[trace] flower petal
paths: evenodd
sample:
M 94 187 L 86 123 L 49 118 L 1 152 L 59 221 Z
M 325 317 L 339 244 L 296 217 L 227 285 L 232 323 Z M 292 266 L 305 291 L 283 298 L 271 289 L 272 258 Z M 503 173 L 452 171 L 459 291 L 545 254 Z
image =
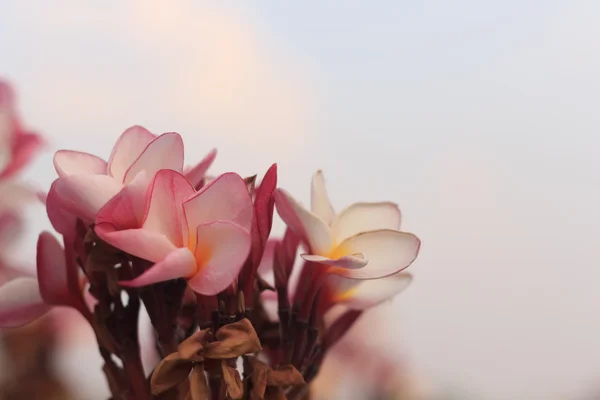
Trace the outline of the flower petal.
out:
M 363 310 L 377 305 L 392 298 L 407 288 L 412 281 L 412 275 L 402 272 L 379 279 L 363 280 L 348 279 L 340 276 L 329 276 L 329 282 L 334 292 L 334 301 L 337 303 L 343 303 L 348 307 L 352 309 Z
M 354 269 L 361 268 L 368 264 L 368 260 L 361 254 L 359 254 L 344 256 L 334 259 L 329 258 L 317 255 L 302 254 L 301 256 L 304 260 L 318 263 L 328 265 L 334 267 Z
M 275 247 L 280 243 L 281 243 L 281 239 L 269 239 L 266 244 L 261 261 L 258 268 L 258 272 L 264 277 L 264 275 L 269 274 L 273 272 Z
M 98 157 L 88 153 L 68 150 L 60 150 L 55 153 L 53 161 L 57 173 L 60 177 L 77 174 L 107 174 L 107 162 Z
M 130 167 L 125 174 L 123 181 L 126 184 L 132 180 L 140 172 L 145 170 L 149 177 L 153 177 L 160 169 L 171 169 L 181 173 L 183 168 L 184 154 L 183 142 L 181 136 L 176 133 L 166 133 L 152 140 Z
M 96 216 L 96 224 L 105 223 L 109 223 L 119 230 L 128 229 L 141 228 L 146 208 L 146 197 L 150 184 L 150 179 L 145 171 L 141 171 L 138 175 L 100 209 Z
M 49 306 L 44 303 L 39 292 L 37 280 L 33 278 L 22 277 L 13 280 L 0 287 L 0 327 L 5 328 L 17 327 L 25 325 L 40 317 L 49 310 Z
M 129 254 L 154 262 L 158 262 L 162 260 L 177 248 L 165 235 L 145 229 L 130 229 L 119 231 L 112 225 L 107 223 L 102 223 L 95 226 L 95 232 L 101 239 L 113 246 Z
M 197 230 L 197 242 L 195 256 L 199 266 L 198 272 L 189 282 L 189 286 L 198 293 L 205 295 L 214 295 L 225 289 L 234 281 L 248 256 L 251 244 L 251 237 L 249 232 L 242 227 L 229 221 L 218 221 L 199 226 Z
M 196 272 L 196 261 L 193 254 L 186 248 L 180 248 L 171 252 L 162 260 L 151 267 L 138 277 L 132 280 L 119 282 L 120 285 L 128 287 L 140 287 L 169 280 L 188 277 Z
M 191 183 L 195 189 L 204 180 L 206 173 L 214 161 L 216 157 L 217 153 L 217 149 L 213 149 L 195 166 L 185 172 L 185 176 Z
M 326 188 L 323 174 L 321 170 L 318 170 L 314 175 L 312 179 L 311 194 L 311 211 L 329 225 L 332 223 L 335 217 L 335 213 L 329 199 Z
M 87 174 L 85 175 L 73 175 L 60 178 L 55 181 L 48 196 L 48 204 L 50 201 L 50 196 L 56 196 L 55 200 L 58 207 L 73 214 L 77 217 L 89 220 L 94 221 L 97 213 L 108 201 L 122 189 L 122 185 L 110 176 L 106 175 Z
M 125 131 L 118 139 L 111 153 L 108 164 L 108 173 L 112 176 L 119 182 L 123 182 L 125 175 L 127 171 L 148 145 L 157 137 L 141 126 L 133 126 Z
M 176 247 L 183 247 L 184 237 L 188 237 L 187 226 L 183 209 L 183 205 L 184 200 L 195 194 L 194 186 L 181 174 L 172 170 L 161 170 L 155 176 L 150 192 L 148 210 L 144 219 L 143 228 L 155 232 L 164 234 Z
M 36 198 L 35 194 L 36 194 L 35 190 L 27 185 L 9 180 L 0 182 L 0 191 L 2 194 L 0 197 L 0 212 L 9 211 L 15 211 L 20 209 L 25 205 L 32 202 Z
M 5 166 L 4 170 L 0 173 L 0 178 L 7 178 L 13 175 L 19 171 L 30 162 L 33 156 L 43 143 L 43 141 L 39 135 L 32 133 L 27 133 L 21 132 L 14 137 L 12 152 L 12 157 L 9 163 Z
M 332 249 L 332 242 L 331 231 L 328 225 L 316 215 L 307 210 L 300 204 L 284 189 L 278 188 L 275 192 L 275 202 L 278 213 L 283 220 L 297 235 L 301 237 L 310 248 L 311 253 L 320 255 L 329 254 Z
M 53 228 L 58 232 L 67 237 L 73 237 L 75 234 L 75 230 L 77 218 L 75 215 L 65 210 L 62 206 L 60 197 L 56 192 L 56 185 L 59 180 L 55 180 L 52 185 L 46 197 L 46 211 Z M 91 223 L 94 220 L 86 220 L 87 223 Z
M 187 223 L 189 230 L 189 243 L 196 243 L 195 234 L 198 226 L 218 220 L 232 221 L 249 231 L 251 227 L 253 215 L 253 208 L 252 201 L 248 192 L 246 184 L 240 176 L 234 173 L 225 173 L 210 183 L 205 186 L 195 195 L 185 202 L 183 205 Z
M 399 230 L 401 221 L 401 214 L 397 205 L 390 202 L 379 202 L 371 203 L 363 202 L 353 204 L 342 211 L 334 220 L 331 226 L 334 239 L 338 244 L 349 238 L 358 234 L 371 231 L 384 229 Z
M 414 235 L 409 233 L 392 230 L 379 230 L 359 234 L 350 238 L 343 242 L 340 246 L 348 254 L 363 253 L 368 260 L 368 264 L 364 267 L 359 269 L 349 269 L 339 268 L 331 269 L 330 272 L 339 274 L 349 278 L 360 279 L 372 279 L 379 278 L 394 274 L 408 267 L 416 258 L 418 254 L 420 246 L 420 240 Z
M 66 305 L 70 303 L 68 279 L 68 272 L 64 250 L 61 245 L 53 235 L 48 232 L 42 232 L 39 237 L 37 245 L 37 253 L 36 260 L 40 294 L 46 303 L 56 305 Z

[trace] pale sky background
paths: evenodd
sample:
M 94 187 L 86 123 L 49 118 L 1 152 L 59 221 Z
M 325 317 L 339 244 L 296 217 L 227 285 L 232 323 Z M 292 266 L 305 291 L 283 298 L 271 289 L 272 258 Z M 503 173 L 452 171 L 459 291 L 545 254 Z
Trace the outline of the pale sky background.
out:
M 596 245 L 600 234 L 600 3 L 596 1 L 393 1 L 263 2 L 258 5 L 240 2 L 78 1 L 31 1 L 3 0 L 0 4 L 0 76 L 9 78 L 18 89 L 21 111 L 29 124 L 44 133 L 50 145 L 24 176 L 45 190 L 54 178 L 51 155 L 58 148 L 82 149 L 107 158 L 115 138 L 131 124 L 142 124 L 153 132 L 178 131 L 184 136 L 189 164 L 201 158 L 214 146 L 220 149 L 213 173 L 234 170 L 243 175 L 260 174 L 275 160 L 280 165 L 280 184 L 307 202 L 311 173 L 324 168 L 331 196 L 337 209 L 359 200 L 394 200 L 404 211 L 404 227 L 422 237 L 422 253 L 411 269 L 416 278 L 412 287 L 395 301 L 395 313 L 388 318 L 398 327 L 398 347 L 415 370 L 434 385 L 456 387 L 481 400 L 576 399 L 600 384 L 600 247 Z M 31 233 L 23 245 L 23 256 L 33 258 L 36 232 L 49 226 L 41 209 L 31 211 Z

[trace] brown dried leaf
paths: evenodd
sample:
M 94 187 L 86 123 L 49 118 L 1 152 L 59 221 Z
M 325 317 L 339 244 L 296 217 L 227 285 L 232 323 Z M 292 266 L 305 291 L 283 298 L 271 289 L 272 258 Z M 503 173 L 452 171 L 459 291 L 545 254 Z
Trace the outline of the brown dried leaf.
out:
M 269 368 L 266 364 L 260 361 L 255 357 L 250 360 L 252 367 L 252 373 L 251 377 L 252 381 L 252 387 L 251 400 L 263 400 L 264 398 L 267 387 L 268 372 Z
M 238 371 L 234 368 L 229 366 L 228 365 L 226 360 L 222 360 L 221 364 L 222 368 L 223 379 L 227 387 L 228 394 L 232 399 L 237 400 L 242 399 L 244 392 L 243 384 L 240 376 Z
M 205 400 L 208 398 L 209 392 L 208 384 L 204 372 L 204 368 L 203 364 L 199 363 L 194 366 L 190 380 L 190 400 Z
M 204 349 L 210 337 L 210 329 L 204 329 L 196 332 L 188 338 L 181 343 L 178 348 L 178 352 L 181 358 L 185 360 L 197 361 L 198 362 L 203 360 L 202 356 L 198 354 Z
M 296 368 L 292 365 L 287 365 L 276 369 L 270 369 L 268 372 L 268 386 L 287 387 L 292 386 L 296 386 L 305 384 L 304 378 Z
M 204 354 L 206 358 L 221 359 L 235 358 L 247 354 L 257 352 L 261 350 L 261 345 L 257 335 L 252 325 L 248 319 L 244 319 L 237 322 L 223 326 L 215 334 L 217 341 L 210 343 L 205 346 Z
M 166 357 L 158 364 L 153 373 L 150 382 L 151 391 L 153 395 L 158 395 L 177 386 L 188 377 L 193 365 L 192 361 L 182 359 L 179 353 L 172 353 Z

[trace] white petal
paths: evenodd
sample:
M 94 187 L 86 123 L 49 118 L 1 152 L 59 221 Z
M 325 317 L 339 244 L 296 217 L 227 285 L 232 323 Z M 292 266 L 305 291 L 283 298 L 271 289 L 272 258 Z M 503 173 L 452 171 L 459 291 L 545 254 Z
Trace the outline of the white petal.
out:
M 107 174 L 107 162 L 98 157 L 88 153 L 66 150 L 60 150 L 55 153 L 53 161 L 57 173 L 60 177 L 77 174 Z
M 317 255 L 328 255 L 332 249 L 332 242 L 331 231 L 328 225 L 316 215 L 307 210 L 300 204 L 284 189 L 278 188 L 275 192 L 275 202 L 279 215 L 283 220 L 310 248 L 310 253 Z
M 16 278 L 0 287 L 0 327 L 6 328 L 22 326 L 38 318 L 47 312 L 50 308 L 43 301 L 39 292 L 38 284 L 35 278 Z
M 326 188 L 323 174 L 321 170 L 319 170 L 313 176 L 311 188 L 311 211 L 320 218 L 328 225 L 331 225 L 335 217 L 335 213 L 329 199 Z
M 408 267 L 416 258 L 418 254 L 420 246 L 420 240 L 414 235 L 409 233 L 390 230 L 378 230 L 359 234 L 350 238 L 343 242 L 340 246 L 348 254 L 363 253 L 368 260 L 368 264 L 364 267 L 359 269 L 349 269 L 337 268 L 331 272 L 355 279 L 372 279 L 392 275 Z
M 349 308 L 361 310 L 375 306 L 394 297 L 408 287 L 412 280 L 412 275 L 402 272 L 393 275 L 378 279 L 364 280 L 358 280 L 350 279 L 339 276 L 331 276 L 329 281 L 335 294 L 333 299 L 337 303 L 343 303 Z
M 333 267 L 346 268 L 354 269 L 361 268 L 368 264 L 368 260 L 361 254 L 350 255 L 344 256 L 334 259 L 316 255 L 302 254 L 301 256 L 304 260 L 317 263 L 322 264 L 328 265 Z
M 334 220 L 331 226 L 333 236 L 336 244 L 340 243 L 347 239 L 360 233 L 383 229 L 400 230 L 401 214 L 397 205 L 390 202 L 381 202 L 371 203 L 363 202 L 353 204 L 342 211 Z

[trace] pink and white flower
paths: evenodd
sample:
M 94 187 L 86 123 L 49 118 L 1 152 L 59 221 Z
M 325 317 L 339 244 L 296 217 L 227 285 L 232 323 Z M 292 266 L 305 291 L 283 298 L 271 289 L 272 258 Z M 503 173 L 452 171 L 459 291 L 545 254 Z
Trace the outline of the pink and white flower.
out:
M 13 176 L 25 166 L 43 143 L 40 136 L 23 128 L 17 114 L 15 103 L 15 96 L 13 91 L 7 83 L 0 80 L 0 179 L 8 178 Z
M 107 204 L 98 214 L 94 231 L 106 242 L 130 254 L 156 263 L 136 279 L 121 283 L 125 286 L 137 287 L 181 277 L 186 278 L 191 289 L 201 294 L 212 295 L 219 293 L 234 281 L 248 256 L 251 244 L 250 232 L 253 215 L 253 205 L 245 182 L 239 175 L 232 173 L 223 174 L 197 192 L 189 180 L 174 170 L 160 170 L 155 176 L 149 190 L 145 208 L 139 224 L 130 225 L 127 216 L 131 211 L 127 191 L 122 192 Z
M 413 234 L 400 231 L 401 214 L 397 205 L 390 202 L 356 203 L 348 207 L 338 214 L 334 212 L 328 197 L 322 172 L 318 171 L 313 177 L 311 192 L 311 210 L 307 210 L 286 191 L 280 188 L 276 190 L 275 198 L 277 210 L 282 219 L 295 233 L 301 237 L 309 253 L 301 255 L 303 259 L 328 266 L 327 272 L 354 279 L 373 279 L 392 275 L 408 267 L 417 257 L 421 241 Z
M 183 141 L 178 133 L 166 133 L 158 137 L 140 126 L 135 126 L 126 130 L 117 141 L 107 162 L 96 156 L 86 153 L 68 150 L 57 151 L 54 158 L 54 164 L 59 177 L 53 184 L 47 197 L 47 209 L 49 217 L 55 229 L 62 234 L 71 234 L 74 219 L 79 218 L 89 223 L 94 221 L 99 210 L 112 198 L 120 192 L 127 192 L 130 212 L 125 215 L 130 219 L 123 223 L 135 224 L 141 222 L 145 206 L 144 202 L 148 185 L 157 171 L 164 169 L 170 169 L 181 173 L 183 169 L 184 155 Z M 196 167 L 189 169 L 186 175 L 194 186 L 202 181 L 217 152 L 213 150 Z

